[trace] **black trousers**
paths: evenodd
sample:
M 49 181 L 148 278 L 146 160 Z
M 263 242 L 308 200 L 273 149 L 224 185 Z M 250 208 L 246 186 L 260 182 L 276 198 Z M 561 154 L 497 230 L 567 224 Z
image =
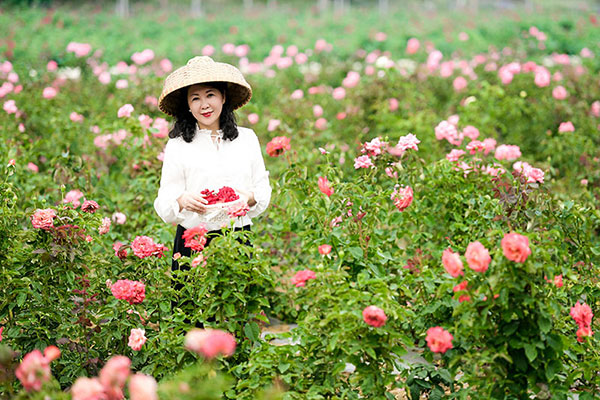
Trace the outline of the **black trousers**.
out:
M 185 247 L 184 242 L 185 242 L 182 236 L 186 229 L 182 226 L 178 225 L 174 241 L 173 250 L 173 254 L 178 252 L 183 256 L 191 257 L 191 248 Z M 213 238 L 223 234 L 223 230 L 216 230 L 214 231 L 209 231 L 206 235 L 206 240 L 205 248 L 209 245 Z M 172 270 L 190 270 L 190 264 L 179 264 L 176 260 L 172 260 Z M 245 231 L 250 231 L 250 225 L 247 225 L 240 228 L 236 227 L 233 229 L 236 231 L 244 230 Z M 183 284 L 174 281 L 174 288 L 179 291 L 183 288 Z M 175 298 L 171 302 L 173 308 L 177 307 L 179 303 Z M 202 328 L 203 326 L 197 323 L 196 327 Z M 252 244 L 248 241 L 244 243 L 249 246 Z M 184 322 L 189 323 L 190 321 L 186 319 Z

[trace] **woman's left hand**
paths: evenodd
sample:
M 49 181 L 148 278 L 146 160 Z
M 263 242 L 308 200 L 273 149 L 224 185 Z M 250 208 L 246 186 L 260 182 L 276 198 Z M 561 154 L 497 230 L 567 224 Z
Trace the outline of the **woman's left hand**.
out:
M 249 207 L 253 207 L 256 203 L 253 192 L 246 191 L 237 189 L 234 190 L 245 200 Z

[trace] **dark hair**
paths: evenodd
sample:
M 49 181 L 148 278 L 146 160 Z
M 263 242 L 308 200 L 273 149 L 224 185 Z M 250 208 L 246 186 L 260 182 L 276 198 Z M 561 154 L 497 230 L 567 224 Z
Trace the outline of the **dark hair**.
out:
M 176 121 L 169 133 L 169 138 L 176 138 L 180 136 L 188 143 L 194 139 L 197 121 L 193 115 L 189 110 L 187 106 L 187 87 L 180 89 L 180 95 L 182 98 L 181 104 L 175 116 Z M 220 91 L 222 95 L 226 95 L 226 100 L 223 106 L 219 119 L 219 124 L 223 134 L 223 140 L 235 140 L 238 136 L 238 132 L 235 115 L 232 107 L 226 94 L 227 82 L 209 82 L 203 84 L 214 88 Z

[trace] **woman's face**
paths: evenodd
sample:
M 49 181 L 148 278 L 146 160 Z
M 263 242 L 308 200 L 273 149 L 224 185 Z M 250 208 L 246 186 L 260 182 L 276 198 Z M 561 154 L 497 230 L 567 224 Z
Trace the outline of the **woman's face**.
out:
M 219 118 L 221 114 L 223 106 L 225 102 L 225 96 L 216 88 L 202 84 L 197 84 L 189 87 L 187 91 L 187 98 L 189 109 L 197 121 L 198 125 L 201 129 L 215 130 L 220 129 Z

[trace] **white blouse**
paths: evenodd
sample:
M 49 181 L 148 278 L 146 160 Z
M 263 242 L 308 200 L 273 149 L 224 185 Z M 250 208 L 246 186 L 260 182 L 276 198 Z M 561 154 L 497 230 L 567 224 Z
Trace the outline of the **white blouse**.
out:
M 154 202 L 154 209 L 165 223 L 177 223 L 188 229 L 199 225 L 201 221 L 197 213 L 187 210 L 179 210 L 178 199 L 184 191 L 200 195 L 204 189 L 217 190 L 225 185 L 237 190 L 253 192 L 256 204 L 250 208 L 246 216 L 236 218 L 234 226 L 239 227 L 252 224 L 251 219 L 262 213 L 269 204 L 272 190 L 269 181 L 269 173 L 265 167 L 258 138 L 251 128 L 238 127 L 239 136 L 232 141 L 218 138 L 213 142 L 210 130 L 196 128 L 194 139 L 189 144 L 181 137 L 169 139 L 165 147 L 160 186 L 157 197 Z M 216 230 L 222 227 L 213 223 L 203 223 L 208 230 Z

